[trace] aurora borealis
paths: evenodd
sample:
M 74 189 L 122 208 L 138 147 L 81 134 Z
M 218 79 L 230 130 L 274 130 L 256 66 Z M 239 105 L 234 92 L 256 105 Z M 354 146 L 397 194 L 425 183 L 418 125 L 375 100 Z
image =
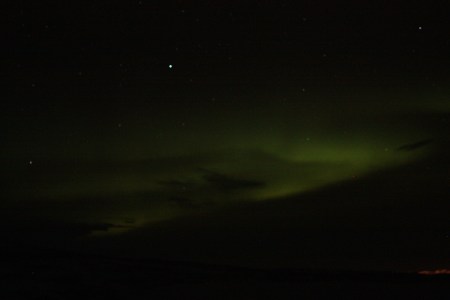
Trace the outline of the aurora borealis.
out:
M 282 0 L 244 4 L 218 3 L 159 5 L 145 1 L 114 1 L 103 6 L 94 1 L 90 6 L 74 5 L 18 4 L 11 12 L 11 29 L 6 36 L 9 46 L 2 56 L 4 93 L 1 114 L 2 239 L 13 245 L 70 249 L 90 253 L 221 263 L 244 266 L 371 270 L 375 269 L 409 271 L 450 268 L 450 223 L 445 219 L 448 211 L 450 90 L 448 84 L 450 61 L 445 27 L 447 16 L 437 5 L 432 10 L 412 5 L 401 6 L 358 4 L 340 7 L 330 2 L 300 1 L 299 7 Z
M 372 172 L 395 167 L 422 159 L 433 152 L 433 141 L 414 151 L 402 151 L 399 147 L 429 138 L 440 139 L 439 133 L 434 132 L 432 121 L 426 127 L 413 117 L 402 116 L 421 111 L 413 105 L 395 103 L 398 107 L 389 110 L 391 99 L 386 95 L 370 108 L 365 100 L 346 99 L 344 95 L 335 100 L 353 103 L 346 109 L 342 107 L 338 114 L 321 110 L 331 101 L 324 96 L 319 100 L 311 100 L 318 108 L 312 108 L 300 101 L 308 96 L 293 95 L 290 103 L 274 103 L 279 107 L 270 107 L 276 100 L 264 100 L 256 109 L 246 108 L 236 111 L 230 108 L 224 111 L 209 107 L 216 115 L 208 114 L 200 108 L 190 108 L 192 115 L 185 118 L 186 125 L 176 123 L 176 128 L 170 128 L 176 120 L 160 120 L 156 126 L 144 118 L 151 112 L 140 112 L 138 117 L 120 120 L 120 127 L 113 124 L 105 136 L 89 132 L 89 128 L 75 130 L 86 135 L 90 144 L 76 143 L 65 152 L 66 144 L 58 145 L 65 137 L 54 138 L 59 133 L 47 131 L 42 138 L 50 148 L 39 150 L 39 145 L 30 145 L 21 153 L 15 153 L 22 166 L 12 174 L 12 179 L 18 173 L 27 172 L 28 179 L 19 186 L 11 185 L 11 198 L 23 201 L 27 198 L 50 199 L 57 206 L 67 202 L 76 207 L 78 202 L 92 201 L 100 202 L 99 206 L 89 204 L 89 210 L 80 209 L 75 217 L 85 221 L 126 225 L 124 220 L 133 220 L 134 226 L 175 217 L 199 209 L 206 209 L 242 201 L 269 200 L 299 194 L 340 182 L 362 177 Z M 422 111 L 433 111 L 434 107 L 421 107 Z M 155 132 L 162 132 L 165 137 L 155 136 Z

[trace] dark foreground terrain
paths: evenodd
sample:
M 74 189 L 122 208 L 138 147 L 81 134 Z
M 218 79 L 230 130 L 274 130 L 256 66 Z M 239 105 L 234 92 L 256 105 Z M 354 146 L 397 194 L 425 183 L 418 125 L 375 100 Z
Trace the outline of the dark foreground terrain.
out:
M 410 273 L 325 271 L 277 269 L 256 269 L 202 264 L 125 258 L 119 258 L 63 252 L 36 252 L 32 254 L 21 251 L 4 254 L 1 259 L 1 299 L 223 299 L 445 299 L 450 293 L 450 275 L 426 276 Z

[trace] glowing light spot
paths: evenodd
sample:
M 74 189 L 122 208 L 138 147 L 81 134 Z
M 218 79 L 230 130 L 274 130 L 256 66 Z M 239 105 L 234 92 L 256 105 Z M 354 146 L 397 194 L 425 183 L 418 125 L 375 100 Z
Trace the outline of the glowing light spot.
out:
M 437 270 L 427 270 L 419 271 L 418 274 L 423 275 L 450 275 L 450 269 L 439 269 Z

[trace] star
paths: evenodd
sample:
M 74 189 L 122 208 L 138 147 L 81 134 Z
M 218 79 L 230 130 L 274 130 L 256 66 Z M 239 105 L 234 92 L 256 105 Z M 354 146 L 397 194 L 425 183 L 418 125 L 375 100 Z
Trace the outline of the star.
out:
M 173 67 L 172 63 L 171 65 L 170 63 L 168 67 L 170 68 L 168 69 L 170 69 L 174 68 Z

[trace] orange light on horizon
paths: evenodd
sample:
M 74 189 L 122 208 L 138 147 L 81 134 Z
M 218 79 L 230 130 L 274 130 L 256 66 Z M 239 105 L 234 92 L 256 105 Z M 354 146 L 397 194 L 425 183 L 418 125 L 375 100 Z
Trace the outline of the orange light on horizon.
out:
M 450 269 L 439 269 L 437 270 L 427 270 L 419 271 L 418 274 L 423 275 L 450 275 Z

